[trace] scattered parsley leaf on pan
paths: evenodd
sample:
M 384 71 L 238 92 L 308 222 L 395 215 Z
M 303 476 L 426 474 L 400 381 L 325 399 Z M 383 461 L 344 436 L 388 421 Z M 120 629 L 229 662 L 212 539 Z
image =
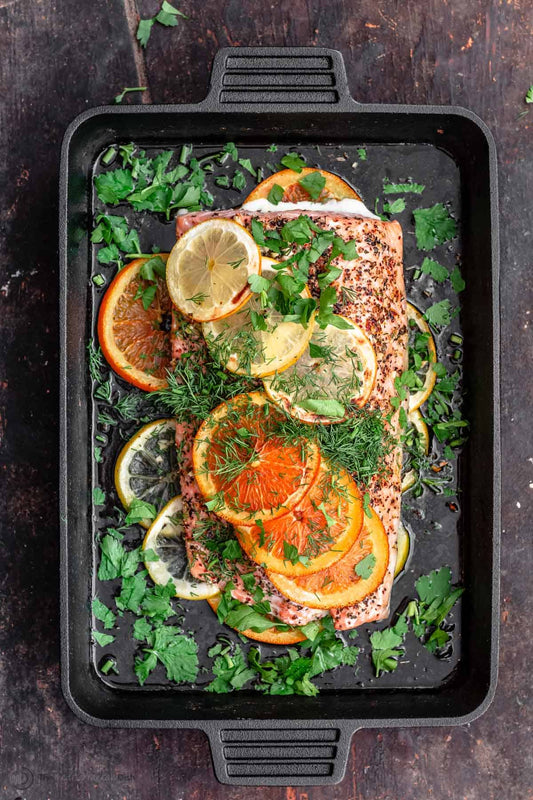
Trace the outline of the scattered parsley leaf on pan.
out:
M 237 190 L 240 191 L 245 187 L 246 183 L 246 179 L 242 171 L 237 169 L 234 174 L 232 181 L 232 187 Z
M 93 629 L 92 635 L 97 644 L 103 647 L 113 642 L 115 639 L 114 635 L 107 634 L 94 630 Z
M 451 305 L 449 300 L 445 299 L 434 304 L 427 309 L 424 314 L 424 317 L 429 324 L 435 327 L 443 327 L 449 324 L 451 320 Z
M 114 104 L 120 104 L 124 98 L 126 94 L 134 92 L 143 92 L 147 90 L 146 86 L 143 87 L 139 86 L 137 87 L 125 87 L 119 94 L 114 97 Z
M 103 623 L 105 629 L 112 629 L 115 623 L 116 616 L 100 599 L 95 597 L 92 602 L 92 610 L 95 617 Z
M 126 517 L 126 524 L 134 524 L 146 519 L 153 520 L 157 515 L 157 509 L 153 504 L 136 498 L 132 501 Z
M 421 265 L 420 269 L 422 273 L 431 276 L 437 283 L 442 283 L 449 277 L 449 273 L 446 267 L 443 266 L 437 262 L 427 257 L 425 257 Z
M 372 649 L 372 660 L 376 674 L 378 678 L 382 672 L 393 672 L 398 666 L 398 660 L 404 653 L 402 646 L 407 628 L 405 615 L 402 615 L 399 619 L 395 626 L 379 631 L 375 631 L 370 637 L 370 641 Z
M 451 572 L 449 567 L 442 568 L 418 579 L 415 585 L 419 598 L 419 603 L 410 604 L 410 610 L 413 617 L 415 634 L 423 641 L 425 647 L 432 653 L 444 646 L 450 639 L 449 632 L 440 628 L 446 617 L 465 590 L 461 587 L 451 588 Z
M 391 203 L 387 202 L 384 203 L 383 208 L 384 213 L 389 214 L 395 214 L 403 212 L 405 210 L 406 206 L 405 200 L 402 198 L 398 198 Z
M 247 171 L 255 178 L 256 176 L 256 171 L 251 162 L 250 158 L 238 158 L 238 162 L 241 167 Z
M 411 193 L 420 194 L 425 190 L 425 185 L 414 183 L 391 183 L 384 181 L 383 188 L 383 194 L 390 194 Z
M 233 643 L 225 646 L 219 645 L 209 651 L 210 656 L 216 655 L 214 651 L 218 652 L 213 665 L 212 670 L 215 677 L 213 681 L 205 687 L 205 691 L 216 693 L 225 693 L 235 690 L 239 690 L 243 688 L 246 683 L 255 678 L 257 673 L 253 668 L 249 667 L 245 658 L 244 653 L 240 645 Z
M 453 290 L 457 293 L 459 293 L 465 289 L 466 284 L 463 278 L 459 267 L 455 266 L 450 276 L 450 280 L 452 285 Z
M 106 496 L 102 489 L 99 487 L 95 487 L 92 494 L 93 504 L 95 506 L 103 506 L 105 502 Z
M 457 232 L 457 223 L 450 215 L 443 203 L 436 203 L 433 207 L 417 209 L 413 213 L 415 221 L 415 230 L 417 246 L 420 250 L 433 250 L 436 246 L 444 243 L 455 237 Z
M 529 104 L 533 103 L 533 85 L 531 85 L 526 93 L 525 98 L 524 98 L 526 103 Z
M 153 630 L 151 622 L 145 617 L 140 617 L 135 620 L 133 628 L 133 637 L 138 641 L 146 641 Z
M 367 152 L 365 148 L 358 148 L 357 151 L 358 156 L 361 161 L 366 161 L 367 159 Z
M 142 648 L 145 654 L 143 658 L 137 657 L 135 663 L 135 672 L 140 683 L 142 686 L 159 661 L 164 665 L 168 679 L 177 683 L 194 682 L 197 678 L 199 666 L 198 661 L 198 647 L 195 640 L 183 634 L 179 628 L 172 626 L 162 626 L 155 629 L 147 638 L 147 647 Z
M 121 611 L 130 610 L 137 614 L 140 613 L 141 604 L 145 596 L 147 589 L 147 585 L 145 575 L 142 571 L 122 579 L 122 585 L 120 594 L 115 599 L 116 606 Z
M 95 176 L 94 182 L 99 199 L 107 205 L 116 205 L 126 198 L 134 190 L 134 184 L 131 170 L 120 168 Z
M 282 157 L 280 161 L 281 165 L 287 168 L 299 173 L 306 167 L 306 163 L 302 156 L 296 153 L 289 153 Z

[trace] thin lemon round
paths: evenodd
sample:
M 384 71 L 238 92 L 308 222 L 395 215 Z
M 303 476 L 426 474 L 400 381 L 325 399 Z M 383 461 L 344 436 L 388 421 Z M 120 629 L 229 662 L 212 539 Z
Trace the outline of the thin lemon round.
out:
M 379 517 L 372 508 L 370 518 L 365 513 L 363 525 L 360 535 L 347 553 L 333 565 L 321 571 L 310 575 L 293 578 L 267 571 L 267 575 L 276 588 L 285 596 L 292 601 L 311 608 L 325 609 L 346 607 L 362 600 L 377 589 L 385 576 L 389 560 L 389 548 L 387 535 Z
M 213 218 L 193 226 L 180 237 L 169 255 L 166 272 L 167 288 L 172 301 L 183 314 L 196 322 L 206 322 L 223 318 L 235 312 L 248 301 L 251 295 L 248 279 L 253 275 L 261 275 L 261 257 L 259 248 L 250 233 L 233 219 Z
M 158 556 L 158 560 L 146 560 L 145 565 L 148 572 L 155 584 L 166 586 L 171 579 L 174 583 L 176 590 L 175 596 L 183 599 L 194 600 L 202 600 L 215 596 L 219 590 L 217 584 L 202 582 L 198 581 L 191 575 L 183 536 L 182 513 L 182 501 L 180 496 L 176 496 L 163 508 L 150 527 L 145 536 L 142 547 L 143 551 L 151 550 Z
M 116 491 L 125 509 L 129 510 L 133 500 L 142 500 L 153 504 L 159 512 L 178 491 L 179 469 L 175 444 L 176 424 L 174 419 L 159 419 L 145 425 L 128 441 L 119 454 L 115 467 L 114 476 Z M 147 519 L 140 523 L 147 529 L 151 524 L 151 520 Z
M 257 632 L 250 629 L 241 630 L 235 629 L 241 634 L 252 640 L 273 645 L 286 645 L 295 644 L 306 639 L 305 634 L 297 627 L 292 627 L 288 630 L 279 630 L 275 627 L 273 627 L 261 632 Z M 212 610 L 216 613 L 220 602 L 220 594 L 207 600 Z
M 329 324 L 324 330 L 315 325 L 309 345 L 296 363 L 283 372 L 264 378 L 263 383 L 269 398 L 292 416 L 309 423 L 324 423 L 339 422 L 346 417 L 347 407 L 353 404 L 361 408 L 368 400 L 374 387 L 377 373 L 377 358 L 369 339 L 359 327 L 344 318 L 348 327 L 342 330 Z
M 417 438 L 421 451 L 427 456 L 429 452 L 429 444 L 430 440 L 428 427 L 423 418 L 419 409 L 409 412 L 408 417 L 409 424 L 413 429 L 414 434 Z M 408 469 L 402 476 L 401 490 L 403 494 L 414 486 L 417 480 L 417 472 L 413 469 Z
M 432 366 L 437 362 L 437 358 L 435 342 L 429 326 L 421 313 L 415 306 L 408 302 L 407 305 L 407 316 L 409 323 L 413 321 L 420 332 L 428 335 L 427 345 L 428 359 L 423 362 L 421 369 L 425 375 L 423 386 L 415 392 L 411 393 L 409 399 L 409 411 L 417 410 L 428 398 L 433 390 L 436 380 L 436 374 Z
M 284 322 L 282 314 L 272 308 L 262 309 L 260 295 L 254 294 L 246 305 L 233 314 L 220 320 L 206 323 L 202 327 L 207 344 L 215 356 L 229 371 L 258 378 L 282 372 L 297 361 L 306 348 L 313 332 L 314 313 L 306 328 L 298 322 Z M 261 276 L 271 280 L 277 272 L 272 265 L 279 263 L 269 258 L 263 258 Z M 252 324 L 254 318 L 263 320 L 259 329 Z M 301 294 L 302 297 L 311 297 L 307 286 Z
M 403 571 L 409 556 L 411 547 L 410 536 L 409 532 L 401 521 L 398 528 L 397 551 L 397 558 L 394 575 L 395 578 Z

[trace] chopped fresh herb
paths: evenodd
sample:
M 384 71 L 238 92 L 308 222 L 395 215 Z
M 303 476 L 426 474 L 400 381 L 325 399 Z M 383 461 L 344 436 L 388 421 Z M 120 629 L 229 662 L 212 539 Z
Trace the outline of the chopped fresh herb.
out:
M 153 520 L 157 515 L 157 509 L 153 504 L 139 499 L 134 499 L 131 504 L 126 517 L 126 524 L 134 524 L 146 520 Z
M 276 152 L 278 148 L 276 144 L 271 144 L 266 148 L 266 152 Z
M 124 98 L 127 93 L 136 92 L 143 92 L 147 90 L 147 86 L 143 87 L 140 86 L 136 87 L 125 87 L 114 99 L 114 104 L 120 104 Z
M 404 653 L 402 647 L 406 631 L 405 616 L 402 615 L 395 626 L 379 631 L 374 632 L 370 637 L 370 641 L 372 649 L 372 660 L 377 678 L 384 672 L 390 672 L 395 670 L 398 665 L 398 660 Z
M 312 200 L 317 200 L 325 187 L 326 179 L 319 171 L 313 171 L 298 180 L 299 185 L 308 192 Z
M 126 198 L 133 190 L 134 186 L 131 170 L 117 168 L 114 170 L 95 176 L 94 182 L 99 199 L 104 203 L 108 205 L 116 205 Z
M 95 618 L 103 622 L 105 629 L 112 629 L 115 623 L 116 615 L 98 598 L 94 598 L 92 604 L 92 610 Z
M 338 418 L 340 419 L 344 418 L 346 411 L 345 407 L 339 402 L 333 399 L 322 399 L 309 398 L 298 401 L 298 405 L 306 410 L 318 415 L 325 416 L 332 419 Z
M 384 213 L 389 214 L 395 214 L 403 212 L 405 210 L 406 206 L 405 200 L 402 198 L 398 198 L 391 203 L 387 202 L 384 203 L 383 208 Z
M 413 212 L 415 221 L 415 228 L 417 247 L 422 250 L 433 250 L 436 246 L 444 243 L 455 237 L 457 232 L 457 226 L 456 222 L 450 215 L 443 203 L 436 203 L 433 207 L 418 209 Z
M 411 193 L 420 194 L 424 191 L 425 187 L 424 185 L 415 183 L 391 183 L 384 181 L 383 188 L 383 194 L 390 194 Z
M 526 103 L 529 104 L 533 103 L 533 85 L 531 86 L 530 86 L 524 98 Z
M 97 274 L 92 277 L 92 280 L 93 284 L 99 287 L 105 285 L 105 280 L 104 276 L 100 274 Z
M 92 635 L 97 644 L 103 647 L 113 642 L 115 639 L 114 635 L 107 634 L 94 630 L 93 629 Z
M 285 191 L 283 187 L 277 184 L 274 184 L 268 194 L 267 199 L 271 204 L 277 205 L 282 199 Z
M 366 161 L 367 159 L 367 152 L 365 148 L 358 148 L 357 151 L 358 156 L 361 161 Z
M 117 674 L 119 673 L 116 661 L 113 657 L 108 657 L 102 665 L 101 664 L 100 671 L 106 676 L 111 670 Z
M 160 10 L 154 17 L 147 19 L 140 19 L 138 26 L 136 36 L 141 46 L 145 48 L 149 40 L 152 28 L 155 22 L 168 27 L 172 27 L 178 24 L 178 17 L 188 19 L 187 15 L 172 6 L 167 0 L 163 0 Z
M 306 163 L 304 159 L 299 154 L 295 153 L 289 153 L 282 157 L 280 163 L 285 167 L 299 173 L 306 167 Z
M 232 181 L 232 187 L 237 190 L 240 191 L 245 187 L 246 183 L 246 179 L 242 171 L 237 169 L 234 174 Z
M 372 574 L 376 563 L 376 558 L 373 553 L 369 553 L 360 561 L 356 564 L 355 568 L 355 572 L 361 579 L 365 580 L 369 578 Z
M 461 274 L 460 268 L 457 266 L 455 266 L 450 276 L 450 280 L 452 285 L 453 290 L 457 293 L 459 293 L 465 289 L 466 284 Z
M 443 283 L 449 276 L 448 269 L 437 262 L 427 257 L 425 257 L 421 265 L 420 269 L 422 273 L 431 276 L 437 283 Z
M 137 28 L 136 37 L 139 42 L 141 46 L 145 48 L 148 42 L 151 32 L 151 30 L 155 20 L 152 18 L 148 19 L 140 19 Z
M 255 178 L 256 176 L 256 171 L 251 162 L 250 158 L 238 158 L 238 162 L 241 167 L 247 171 Z
M 372 516 L 372 512 L 370 500 L 370 494 L 366 491 L 363 496 L 363 508 L 365 515 L 369 518 L 373 517 Z
M 224 175 L 216 177 L 214 181 L 216 186 L 223 188 L 229 188 L 230 184 L 228 175 Z
M 196 642 L 191 638 L 184 635 L 178 627 L 165 625 L 157 628 L 147 637 L 147 647 L 143 647 L 144 658 L 137 657 L 135 663 L 135 672 L 141 686 L 144 684 L 150 674 L 155 668 L 159 661 L 164 665 L 168 679 L 177 683 L 194 682 L 198 674 L 198 648 Z
M 451 322 L 451 305 L 449 300 L 445 299 L 430 306 L 424 314 L 424 317 L 428 323 L 436 327 L 443 327 L 447 325 Z
M 95 506 L 102 506 L 105 504 L 106 496 L 102 489 L 99 487 L 95 487 L 92 494 L 93 504 Z
M 89 372 L 92 380 L 99 383 L 102 379 L 101 371 L 105 367 L 102 352 L 100 347 L 93 342 L 95 341 L 91 338 L 88 343 L 87 347 L 89 366 Z
M 102 461 L 102 448 L 98 446 L 94 446 L 93 451 L 93 453 L 94 459 L 96 463 L 101 463 Z
M 120 577 L 129 577 L 134 575 L 139 563 L 142 559 L 142 553 L 140 548 L 133 550 L 127 551 L 122 544 L 112 533 L 107 533 L 100 543 L 101 555 L 100 565 L 98 571 L 98 579 L 103 581 L 110 580 Z
M 251 680 L 256 677 L 256 671 L 252 668 L 248 666 L 242 649 L 237 643 L 230 643 L 224 646 L 217 644 L 217 649 L 213 648 L 208 652 L 211 657 L 216 656 L 212 669 L 215 679 L 205 687 L 206 691 L 217 693 L 226 693 L 235 690 L 240 690 Z

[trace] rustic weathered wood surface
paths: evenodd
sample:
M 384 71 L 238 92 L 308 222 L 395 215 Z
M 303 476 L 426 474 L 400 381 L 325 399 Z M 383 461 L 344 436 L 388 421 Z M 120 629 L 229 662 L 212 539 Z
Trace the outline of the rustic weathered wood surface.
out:
M 0 0 L 0 438 L 1 442 L 0 625 L 0 798 L 8 800 L 157 800 L 161 798 L 247 798 L 403 800 L 491 800 L 532 798 L 531 721 L 527 705 L 531 665 L 531 572 L 530 522 L 533 510 L 533 450 L 531 438 L 531 398 L 533 385 L 531 233 L 533 225 L 531 194 L 533 105 L 527 115 L 523 97 L 533 78 L 532 0 L 408 0 L 402 4 L 385 0 L 333 1 L 182 0 L 179 7 L 191 17 L 173 29 L 155 28 L 145 53 L 134 42 L 137 10 L 147 17 L 155 12 L 155 0 L 49 0 Z M 459 104 L 472 108 L 492 126 L 499 147 L 502 238 L 502 362 L 503 488 L 502 635 L 500 681 L 494 704 L 485 716 L 469 726 L 446 729 L 411 729 L 361 732 L 355 737 L 346 779 L 337 787 L 257 790 L 219 786 L 213 777 L 206 738 L 198 732 L 98 730 L 81 724 L 67 708 L 60 692 L 58 658 L 58 456 L 57 185 L 60 140 L 67 123 L 82 109 L 109 102 L 123 86 L 149 85 L 142 102 L 197 101 L 205 95 L 211 61 L 218 46 L 315 44 L 336 47 L 344 53 L 352 94 L 361 101 Z

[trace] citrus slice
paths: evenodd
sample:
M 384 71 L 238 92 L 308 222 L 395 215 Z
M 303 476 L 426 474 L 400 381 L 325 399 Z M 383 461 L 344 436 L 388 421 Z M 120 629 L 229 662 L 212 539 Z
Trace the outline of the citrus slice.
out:
M 407 562 L 410 552 L 410 533 L 401 521 L 398 528 L 397 553 L 397 560 L 394 575 L 395 578 L 402 572 Z
M 159 512 L 178 491 L 179 477 L 179 466 L 175 444 L 176 424 L 174 419 L 159 419 L 145 425 L 128 441 L 121 451 L 117 460 L 114 473 L 116 491 L 124 507 L 129 510 L 133 500 L 141 500 L 153 504 Z M 151 525 L 151 520 L 147 519 L 140 523 L 147 528 Z
M 316 480 L 300 502 L 286 515 L 264 523 L 262 527 L 254 526 L 236 528 L 237 538 L 247 555 L 267 570 L 292 577 L 309 574 L 322 570 L 340 560 L 350 548 L 360 533 L 363 521 L 363 505 L 360 491 L 347 471 L 333 465 L 322 457 L 319 473 Z
M 134 260 L 117 274 L 107 290 L 100 307 L 98 319 L 98 337 L 103 354 L 113 370 L 126 381 L 147 392 L 167 387 L 166 372 L 171 362 L 170 338 L 169 333 L 172 304 L 163 278 L 156 274 L 153 281 L 142 279 L 140 272 L 143 265 L 152 259 L 143 258 Z M 158 254 L 158 258 L 165 262 L 169 254 Z M 151 297 L 151 302 L 145 307 Z
M 346 406 L 352 404 L 361 407 L 366 403 L 374 387 L 377 370 L 376 354 L 368 338 L 360 328 L 345 318 L 348 328 L 342 329 L 329 325 L 324 329 L 315 326 L 309 345 L 297 362 L 282 373 L 278 373 L 264 378 L 263 383 L 269 398 L 291 415 L 305 422 L 316 423 L 340 422 L 346 417 Z
M 284 189 L 281 201 L 294 203 L 306 201 L 323 202 L 330 200 L 340 200 L 346 198 L 361 200 L 360 196 L 355 192 L 349 184 L 338 176 L 330 172 L 309 168 L 305 168 L 299 173 L 291 169 L 280 170 L 260 183 L 250 194 L 246 199 L 245 203 L 260 199 L 267 199 L 270 192 L 275 185 Z M 312 199 L 311 194 L 300 184 L 300 180 L 317 171 L 325 180 L 325 184 L 318 198 Z
M 429 452 L 429 434 L 428 427 L 423 418 L 419 410 L 409 411 L 408 418 L 408 428 L 404 435 L 404 452 L 407 456 L 403 471 L 401 489 L 402 493 L 407 491 L 413 487 L 417 480 L 417 474 L 416 470 L 410 467 L 411 460 L 409 451 L 418 452 L 427 456 Z
M 236 525 L 251 525 L 258 521 L 270 520 L 287 513 L 302 499 L 315 480 L 320 464 L 320 454 L 316 444 L 307 439 L 284 439 L 277 432 L 282 418 L 278 410 L 268 402 L 266 395 L 256 392 L 240 395 L 218 406 L 204 421 L 195 437 L 193 448 L 193 461 L 195 477 L 209 509 L 224 519 Z
M 307 638 L 298 627 L 293 627 L 285 631 L 273 627 L 261 632 L 257 632 L 250 629 L 242 630 L 238 630 L 238 633 L 256 641 L 274 645 L 290 645 L 303 641 Z M 220 600 L 220 595 L 207 599 L 207 601 L 214 612 L 216 613 Z
M 182 516 L 182 501 L 180 496 L 176 496 L 165 505 L 151 525 L 145 536 L 142 547 L 143 551 L 152 549 L 159 559 L 155 561 L 149 560 L 145 561 L 145 565 L 151 578 L 155 584 L 166 586 L 171 578 L 174 583 L 176 590 L 175 596 L 183 599 L 194 600 L 206 599 L 217 594 L 219 590 L 217 584 L 201 582 L 191 576 L 183 535 Z
M 432 366 L 437 362 L 436 347 L 430 328 L 420 311 L 408 301 L 407 306 L 407 315 L 409 326 L 409 368 L 416 372 L 422 385 L 410 394 L 409 401 L 409 411 L 417 410 L 429 397 L 434 387 L 436 380 L 436 374 Z M 414 363 L 412 359 L 420 359 L 420 364 Z
M 291 578 L 268 571 L 267 575 L 276 588 L 290 600 L 312 608 L 341 608 L 359 602 L 378 588 L 386 573 L 389 557 L 389 549 L 387 535 L 379 517 L 372 508 L 370 518 L 365 514 L 361 534 L 342 559 L 326 569 L 307 576 Z
M 251 295 L 248 277 L 261 274 L 261 261 L 260 250 L 250 233 L 238 223 L 229 219 L 213 218 L 193 226 L 180 237 L 170 253 L 167 268 L 167 286 L 172 301 L 183 314 L 196 322 L 205 322 L 223 318 L 235 312 L 248 301 Z
M 312 334 L 314 314 L 306 328 L 298 322 L 283 322 L 283 315 L 273 308 L 263 309 L 259 294 L 254 294 L 247 304 L 231 316 L 202 325 L 204 336 L 213 354 L 230 371 L 259 378 L 284 370 L 297 361 L 307 346 Z M 277 272 L 271 265 L 279 263 L 269 258 L 262 258 L 261 276 L 271 280 Z M 311 297 L 307 286 L 300 296 Z

